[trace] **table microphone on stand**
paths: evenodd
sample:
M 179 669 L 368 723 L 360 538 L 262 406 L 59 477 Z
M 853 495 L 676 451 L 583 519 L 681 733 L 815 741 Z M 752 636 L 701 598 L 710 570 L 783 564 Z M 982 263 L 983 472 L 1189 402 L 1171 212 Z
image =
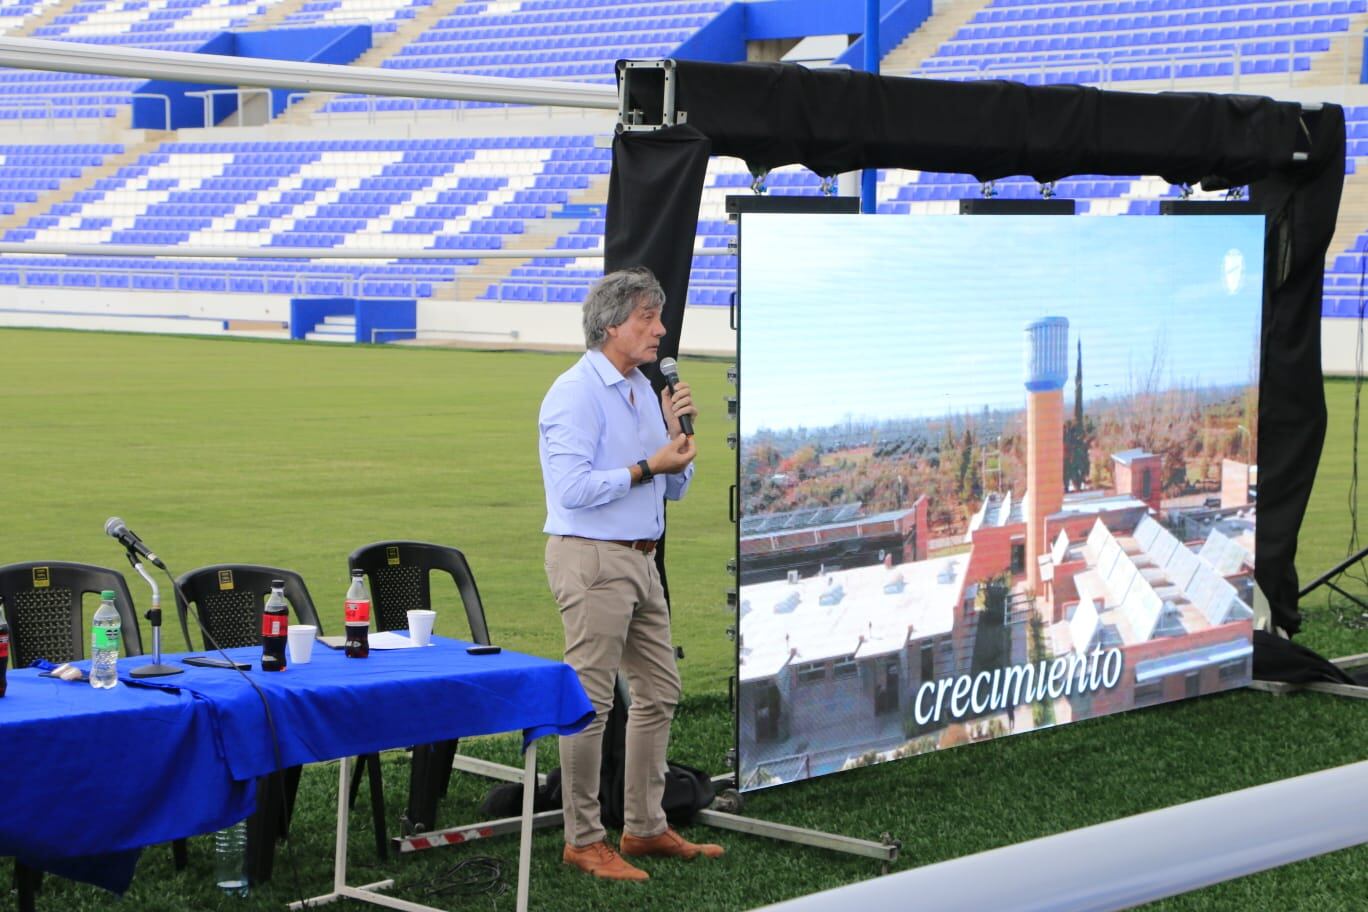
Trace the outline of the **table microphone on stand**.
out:
M 126 557 L 135 570 L 149 585 L 152 591 L 151 607 L 144 615 L 151 623 L 153 642 L 153 663 L 134 667 L 130 673 L 133 678 L 144 678 L 166 676 L 183 673 L 184 669 L 161 662 L 161 631 L 162 615 L 159 589 L 155 580 L 143 567 L 142 557 L 165 571 L 165 564 L 117 517 L 110 517 L 105 524 L 105 532 L 125 547 Z

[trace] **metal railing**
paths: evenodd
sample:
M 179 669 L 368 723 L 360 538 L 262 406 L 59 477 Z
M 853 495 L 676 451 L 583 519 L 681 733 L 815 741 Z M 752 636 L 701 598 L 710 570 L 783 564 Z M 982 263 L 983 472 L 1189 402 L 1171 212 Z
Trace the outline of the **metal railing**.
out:
M 1272 84 L 1285 80 L 1288 86 L 1295 86 L 1299 75 L 1306 75 L 1311 69 L 1297 70 L 1298 59 L 1309 59 L 1311 67 L 1328 57 L 1338 57 L 1341 90 L 1358 84 L 1359 73 L 1349 71 L 1354 49 L 1361 48 L 1368 37 L 1368 28 L 1357 32 L 1315 32 L 1236 39 L 1217 39 L 1128 48 L 1022 51 L 1021 55 L 1041 58 L 1030 61 L 985 59 L 960 65 L 924 66 L 907 74 L 925 78 L 966 77 L 974 79 L 1001 78 L 1011 75 L 1039 76 L 1043 83 L 1054 73 L 1096 74 L 1096 79 L 1079 78 L 1079 82 L 1107 87 L 1155 80 L 1118 78 L 1120 71 L 1133 66 L 1157 67 L 1163 71 L 1162 78 L 1173 88 L 1178 79 L 1229 79 L 1231 90 L 1240 90 L 1242 80 L 1257 79 Z M 1231 73 L 1208 76 L 1178 76 L 1183 63 L 1229 65 Z M 1260 73 L 1244 72 L 1246 62 L 1261 60 L 1286 61 L 1286 73 L 1275 71 Z M 1327 50 L 1298 49 L 1317 39 L 1331 42 Z M 1207 51 L 1182 51 L 1194 44 L 1230 45 Z M 1258 45 L 1287 44 L 1286 50 L 1261 51 Z
M 459 275 L 439 274 L 393 277 L 368 273 L 357 275 L 312 271 L 277 271 L 236 274 L 213 270 L 136 268 L 102 266 L 97 270 L 86 267 L 22 264 L 9 264 L 0 259 L 0 286 L 39 288 L 90 288 L 106 290 L 135 290 L 139 292 L 285 294 L 297 297 L 327 295 L 362 299 L 379 298 L 417 298 L 430 296 L 434 286 L 454 281 Z M 9 282 L 7 273 L 15 274 L 15 281 Z M 280 286 L 289 283 L 283 291 Z M 151 281 L 138 282 L 139 278 Z
M 321 116 L 331 126 L 335 117 L 344 121 L 364 116 L 367 123 L 375 123 L 380 115 L 406 115 L 416 123 L 421 119 L 439 116 L 458 122 L 477 116 L 484 118 L 499 117 L 507 121 L 525 112 L 555 112 L 564 113 L 564 109 L 548 106 L 482 103 L 472 103 L 456 100 L 446 101 L 441 107 L 421 106 L 426 99 L 322 92 L 301 92 L 291 92 L 287 97 L 287 110 L 306 98 L 320 96 L 325 98 L 321 106 L 311 117 Z M 359 112 L 336 110 L 333 101 L 362 102 L 363 110 Z M 592 109 L 578 109 L 577 116 L 587 118 L 594 116 Z
M 379 273 L 344 274 L 305 269 L 239 273 L 204 269 L 103 266 L 97 268 L 41 264 L 11 264 L 0 258 L 0 286 L 43 288 L 57 287 L 145 291 L 309 295 L 333 295 L 363 299 L 431 297 L 435 286 L 452 283 L 467 276 L 462 272 L 425 272 L 418 275 L 392 276 Z M 511 277 L 489 282 L 493 295 L 482 299 L 502 302 L 575 303 L 579 301 L 553 300 L 550 289 L 585 289 L 587 281 L 583 278 Z M 720 291 L 730 295 L 736 285 L 724 281 L 690 282 L 690 291 Z M 540 290 L 531 299 L 516 294 L 511 288 L 530 286 Z M 15 274 L 15 282 L 6 281 L 8 272 Z M 288 283 L 289 288 L 282 290 L 281 283 Z
M 218 97 L 234 97 L 237 101 L 235 112 L 238 127 L 247 126 L 244 120 L 244 111 L 247 97 L 265 95 L 268 113 L 266 120 L 271 120 L 271 89 L 255 87 L 236 87 L 234 88 L 212 89 L 186 92 L 185 96 L 200 98 L 203 104 L 204 114 L 203 126 L 208 127 L 218 126 L 217 101 Z
M 481 300 L 495 300 L 501 302 L 528 302 L 528 298 L 515 296 L 506 286 L 526 288 L 530 286 L 539 290 L 539 294 L 529 299 L 533 303 L 581 303 L 577 301 L 561 301 L 553 300 L 550 293 L 552 289 L 585 289 L 589 281 L 581 278 L 563 278 L 543 276 L 532 276 L 526 277 L 510 276 L 489 283 L 494 293 L 491 297 Z M 729 294 L 737 289 L 734 283 L 711 281 L 689 282 L 689 291 L 721 291 Z
M 163 130 L 172 130 L 171 100 L 169 96 L 163 94 L 153 93 L 136 92 L 129 95 L 134 101 L 141 99 L 160 100 L 163 105 Z
M 171 100 L 168 96 L 157 93 L 127 92 L 65 92 L 45 93 L 30 96 L 0 97 L 0 111 L 20 111 L 18 119 L 43 121 L 45 128 L 53 128 L 59 121 L 98 118 L 113 116 L 113 109 L 129 105 L 136 99 L 153 99 L 161 102 L 164 112 L 164 122 L 168 129 L 171 122 Z M 99 114 L 83 116 L 77 113 L 82 109 L 99 109 Z M 24 112 L 39 111 L 39 116 L 27 117 Z

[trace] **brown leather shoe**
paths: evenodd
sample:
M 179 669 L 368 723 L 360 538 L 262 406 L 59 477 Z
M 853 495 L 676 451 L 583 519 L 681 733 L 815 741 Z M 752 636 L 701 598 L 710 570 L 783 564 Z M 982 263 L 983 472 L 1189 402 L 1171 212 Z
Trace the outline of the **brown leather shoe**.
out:
M 567 843 L 564 848 L 563 855 L 564 862 L 596 877 L 605 879 L 627 881 L 644 881 L 649 879 L 649 874 L 627 862 L 603 840 L 585 847 L 576 847 Z
M 668 828 L 657 836 L 647 838 L 639 837 L 624 833 L 621 842 L 621 855 L 636 857 L 648 856 L 682 858 L 688 860 L 701 856 L 711 858 L 721 857 L 725 851 L 722 846 L 715 844 L 697 844 L 689 842 L 672 829 Z

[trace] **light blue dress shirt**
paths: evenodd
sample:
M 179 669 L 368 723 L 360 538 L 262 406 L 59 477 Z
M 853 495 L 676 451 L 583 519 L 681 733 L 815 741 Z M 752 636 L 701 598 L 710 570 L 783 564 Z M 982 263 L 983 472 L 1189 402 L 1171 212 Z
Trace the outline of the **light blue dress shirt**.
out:
M 548 511 L 544 533 L 610 540 L 660 539 L 664 531 L 663 499 L 680 500 L 692 479 L 693 464 L 679 474 L 655 475 L 649 483 L 632 485 L 629 466 L 649 457 L 670 440 L 661 412 L 658 397 L 647 378 L 635 367 L 624 378 L 603 353 L 590 349 L 575 365 L 557 378 L 543 400 L 539 416 L 539 451 Z

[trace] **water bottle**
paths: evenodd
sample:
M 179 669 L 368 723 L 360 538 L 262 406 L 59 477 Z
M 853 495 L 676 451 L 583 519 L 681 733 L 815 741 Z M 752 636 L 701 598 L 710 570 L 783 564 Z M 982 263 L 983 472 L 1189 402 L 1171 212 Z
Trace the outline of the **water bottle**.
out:
M 286 648 L 288 624 L 288 606 L 283 594 L 284 580 L 271 580 L 272 591 L 266 602 L 262 618 L 261 640 L 262 644 L 261 671 L 283 671 L 286 667 Z
M 216 884 L 226 895 L 242 897 L 248 895 L 248 881 L 245 871 L 246 824 L 245 820 L 217 832 L 215 836 L 215 872 Z
M 345 598 L 345 623 L 346 635 L 344 645 L 345 656 L 352 658 L 366 658 L 369 654 L 368 632 L 370 623 L 371 601 L 366 585 L 363 570 L 353 570 L 351 583 Z
M 91 668 L 89 677 L 92 687 L 99 689 L 114 688 L 117 684 L 117 661 L 119 657 L 121 637 L 121 618 L 114 605 L 115 593 L 111 590 L 103 590 L 101 594 L 101 604 L 92 618 L 91 633 Z
M 10 638 L 9 627 L 4 613 L 3 600 L 0 598 L 0 698 L 5 695 L 7 684 L 6 677 L 10 645 Z

